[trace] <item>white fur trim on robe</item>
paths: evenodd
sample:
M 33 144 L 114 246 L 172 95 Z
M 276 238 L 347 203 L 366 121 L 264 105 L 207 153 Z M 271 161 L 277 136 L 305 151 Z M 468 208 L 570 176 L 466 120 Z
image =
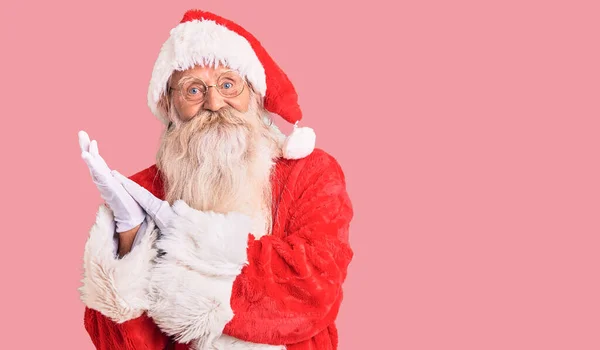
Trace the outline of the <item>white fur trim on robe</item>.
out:
M 209 349 L 212 350 L 284 350 L 287 348 L 282 345 L 278 346 L 266 344 L 261 344 L 244 341 L 224 334 L 217 338 Z M 202 348 L 196 346 L 193 342 L 192 349 L 196 350 Z
M 173 209 L 178 215 L 166 228 L 156 246 L 160 253 L 153 270 L 150 285 L 151 303 L 148 314 L 165 334 L 172 336 L 180 343 L 191 343 L 193 350 L 242 349 L 284 349 L 280 346 L 275 346 L 245 342 L 222 334 L 224 327 L 234 316 L 230 303 L 232 287 L 236 277 L 247 262 L 247 243 L 252 224 L 251 218 L 243 214 L 234 212 L 225 214 L 197 211 L 180 200 L 173 203 Z
M 139 317 L 149 306 L 148 289 L 152 265 L 157 252 L 153 246 L 158 232 L 153 221 L 147 216 L 144 224 L 138 233 L 140 237 L 139 242 L 128 254 L 119 259 L 116 253 L 114 244 L 115 224 L 113 213 L 108 207 L 102 204 L 97 212 L 96 221 L 90 231 L 90 235 L 85 245 L 84 258 L 84 276 L 82 280 L 83 285 L 79 289 L 81 299 L 85 305 L 100 312 L 114 321 L 120 323 Z

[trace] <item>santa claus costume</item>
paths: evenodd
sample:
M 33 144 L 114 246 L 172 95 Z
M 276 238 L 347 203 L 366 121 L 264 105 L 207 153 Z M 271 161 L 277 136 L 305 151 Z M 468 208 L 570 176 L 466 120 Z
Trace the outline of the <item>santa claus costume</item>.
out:
M 271 171 L 272 227 L 270 234 L 254 233 L 250 222 L 236 213 L 201 212 L 180 207 L 180 219 L 171 224 L 166 240 L 149 215 L 138 234 L 141 238 L 129 253 L 119 259 L 114 247 L 115 227 L 114 217 L 109 207 L 101 204 L 85 247 L 83 286 L 79 289 L 85 306 L 85 327 L 97 349 L 105 350 L 222 349 L 338 349 L 338 335 L 335 322 L 342 299 L 342 286 L 353 254 L 348 241 L 349 226 L 353 213 L 341 167 L 332 156 L 314 146 L 314 135 L 308 129 L 295 127 L 292 135 L 283 142 L 283 156 L 276 160 Z M 166 124 L 168 120 L 158 105 L 172 73 L 199 64 L 222 62 L 245 77 L 262 96 L 265 108 L 295 125 L 302 117 L 293 85 L 256 39 L 239 25 L 209 12 L 191 9 L 170 33 L 155 64 L 148 94 L 149 109 Z M 165 194 L 161 174 L 155 164 L 129 178 L 162 200 Z M 152 283 L 161 285 L 163 296 L 160 300 L 152 300 Z

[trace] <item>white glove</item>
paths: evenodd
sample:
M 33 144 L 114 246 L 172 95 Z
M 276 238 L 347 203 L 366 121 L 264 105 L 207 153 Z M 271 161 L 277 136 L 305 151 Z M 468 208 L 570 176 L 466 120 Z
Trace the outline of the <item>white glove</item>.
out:
M 182 200 L 177 201 L 172 207 L 168 201 L 162 200 L 156 197 L 150 192 L 130 179 L 124 176 L 114 169 L 111 173 L 114 179 L 119 182 L 128 193 L 132 197 L 154 221 L 156 225 L 162 232 L 164 234 L 168 224 L 186 210 L 193 210 L 186 205 Z M 184 208 L 182 207 L 188 208 L 177 211 L 173 208 Z
M 113 177 L 110 169 L 104 160 L 99 154 L 96 140 L 90 141 L 88 134 L 84 131 L 78 131 L 79 143 L 82 151 L 81 156 L 88 166 L 93 180 L 100 192 L 101 196 L 106 202 L 114 214 L 116 225 L 117 227 L 116 232 L 123 232 L 131 229 L 142 223 L 145 218 L 145 213 L 141 207 L 125 189 L 120 182 Z

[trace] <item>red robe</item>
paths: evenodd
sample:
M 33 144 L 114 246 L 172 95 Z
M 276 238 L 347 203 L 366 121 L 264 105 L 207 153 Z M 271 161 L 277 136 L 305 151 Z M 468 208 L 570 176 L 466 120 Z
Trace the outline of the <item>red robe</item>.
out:
M 352 205 L 348 196 L 343 172 L 337 161 L 330 155 L 317 148 L 308 157 L 297 160 L 278 159 L 271 176 L 273 227 L 272 234 L 255 239 L 251 236 L 247 242 L 247 263 L 232 280 L 230 305 L 233 315 L 223 327 L 216 323 L 224 345 L 212 347 L 192 341 L 187 344 L 175 341 L 178 335 L 173 329 L 185 329 L 189 337 L 196 338 L 194 321 L 185 320 L 164 332 L 148 314 L 145 297 L 147 280 L 152 279 L 156 237 L 149 234 L 147 239 L 121 259 L 107 255 L 101 259 L 96 257 L 106 253 L 107 240 L 92 243 L 93 231 L 113 231 L 114 226 L 101 223 L 102 215 L 110 218 L 105 206 L 101 208 L 86 247 L 84 287 L 80 288 L 85 306 L 85 327 L 97 349 L 104 350 L 124 349 L 133 350 L 194 349 L 198 348 L 217 349 L 337 349 L 338 337 L 335 321 L 342 299 L 342 284 L 346 277 L 347 269 L 353 255 L 348 239 L 349 224 L 353 215 Z M 159 198 L 164 198 L 161 178 L 154 165 L 130 177 Z M 187 274 L 184 281 L 195 278 L 193 274 Z M 264 344 L 281 345 L 286 347 L 269 347 Z M 191 293 L 187 288 L 176 293 Z

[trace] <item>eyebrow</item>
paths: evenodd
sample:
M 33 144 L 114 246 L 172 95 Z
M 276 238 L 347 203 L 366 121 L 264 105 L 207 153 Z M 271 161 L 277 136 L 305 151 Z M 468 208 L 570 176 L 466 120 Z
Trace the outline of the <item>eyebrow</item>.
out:
M 191 75 L 184 75 L 186 76 L 182 76 L 177 82 L 177 84 L 179 84 L 183 82 L 186 82 L 192 80 L 199 80 L 204 82 L 204 80 L 203 80 L 198 77 Z
M 231 69 L 229 69 L 218 73 L 213 76 L 214 79 L 218 78 L 221 75 L 225 73 L 232 72 L 237 74 L 241 76 L 241 74 L 235 70 Z M 195 79 L 203 81 L 205 80 L 194 75 L 188 74 L 183 76 L 180 79 L 180 81 L 185 79 L 189 80 L 190 79 Z

